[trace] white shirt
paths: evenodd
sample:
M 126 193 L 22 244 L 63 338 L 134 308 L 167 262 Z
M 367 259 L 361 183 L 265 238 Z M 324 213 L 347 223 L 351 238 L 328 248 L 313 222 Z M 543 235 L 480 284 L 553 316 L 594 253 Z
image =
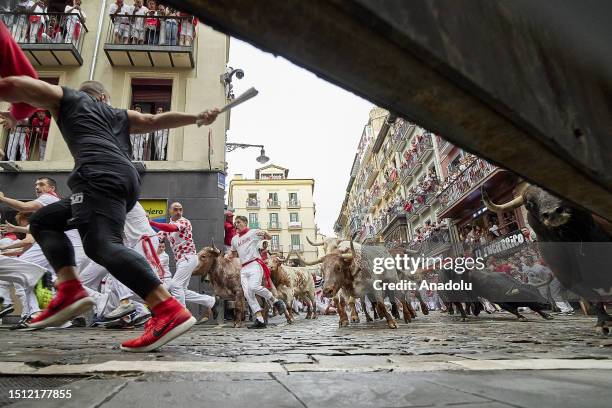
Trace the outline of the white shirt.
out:
M 169 257 L 167 253 L 165 252 L 160 253 L 162 254 L 158 254 L 159 261 L 161 266 L 164 271 L 164 275 L 162 279 L 169 278 L 171 277 L 171 274 L 169 266 Z
M 260 254 L 258 248 L 259 243 L 263 238 L 256 234 L 261 231 L 257 229 L 251 229 L 245 234 L 241 236 L 238 234 L 233 237 L 231 243 L 232 250 L 237 252 L 241 262 L 243 264 L 260 257 Z
M 152 236 L 157 235 L 150 225 L 146 212 L 140 203 L 138 201 L 133 208 L 127 213 L 124 227 L 125 241 L 125 245 L 128 247 L 134 247 L 140 240 L 143 235 Z
M 85 12 L 81 9 L 73 8 L 73 6 L 71 5 L 67 5 L 65 8 L 65 13 L 74 14 L 78 16 L 79 14 L 82 18 L 86 18 L 86 16 Z M 79 17 L 74 16 L 70 16 L 70 18 L 76 19 Z
M 60 198 L 52 194 L 44 193 L 39 196 L 35 201 L 45 206 L 60 201 Z M 82 247 L 82 242 L 79 234 L 77 229 L 72 229 L 65 232 L 66 236 L 68 237 L 74 247 Z M 31 249 L 37 246 L 39 244 L 35 244 Z
M 123 16 L 127 16 L 131 14 L 132 12 L 132 8 L 124 3 L 119 10 L 119 11 L 116 16 L 122 16 L 122 17 L 116 17 L 115 22 L 115 24 L 128 24 L 129 22 L 129 17 L 124 17 Z M 116 3 L 112 3 L 110 7 L 109 14 L 112 16 L 118 9 L 118 7 Z
M 132 11 L 133 15 L 138 16 L 145 16 L 148 11 L 149 11 L 145 6 L 141 6 L 138 10 L 135 11 L 135 7 L 132 7 Z M 137 28 L 142 29 L 144 26 L 144 17 L 139 17 L 134 19 L 134 26 Z

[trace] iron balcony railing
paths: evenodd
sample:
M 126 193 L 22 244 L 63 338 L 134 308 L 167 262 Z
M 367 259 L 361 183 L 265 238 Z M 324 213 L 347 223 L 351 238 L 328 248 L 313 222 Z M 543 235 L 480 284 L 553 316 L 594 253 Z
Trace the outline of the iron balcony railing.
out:
M 301 206 L 301 204 L 299 200 L 290 200 L 286 202 L 287 208 L 300 208 Z
M 281 202 L 277 200 L 268 200 L 267 203 L 267 208 L 281 208 Z
M 125 45 L 130 45 L 135 46 L 142 45 L 164 47 L 186 47 L 193 48 L 193 41 L 195 37 L 197 24 L 192 16 L 166 16 L 146 15 L 142 16 L 134 15 L 111 15 L 106 37 L 106 44 Z
M 431 255 L 438 252 L 442 249 L 447 247 L 451 244 L 451 240 L 450 233 L 448 229 L 444 228 L 436 231 L 431 232 L 430 235 L 425 238 L 421 241 L 415 242 L 411 242 L 408 246 L 410 250 L 417 251 L 422 254 L 426 255 Z
M 438 201 L 440 204 L 440 212 L 445 210 L 458 201 L 474 188 L 477 184 L 494 171 L 498 169 L 497 167 L 479 158 L 477 158 L 453 180 L 450 183 L 438 196 Z
M 288 229 L 301 229 L 302 227 L 302 222 L 300 221 L 289 221 L 288 224 Z
M 33 161 L 44 160 L 46 146 L 50 125 L 39 125 L 34 122 L 33 124 L 23 125 L 18 125 L 13 129 L 8 132 L 6 140 L 5 153 L 5 160 L 12 161 Z
M 260 201 L 257 199 L 247 199 L 246 201 L 246 205 L 247 209 L 259 209 L 260 207 Z
M 249 222 L 249 224 L 248 225 L 250 229 L 259 229 L 260 227 L 260 223 L 258 221 Z
M 268 230 L 281 230 L 282 228 L 282 223 L 280 222 L 269 222 L 268 225 Z
M 132 147 L 132 160 L 137 161 L 163 161 L 167 160 L 167 150 L 169 130 L 167 129 L 163 129 L 155 132 L 142 134 L 131 134 L 130 139 Z
M 58 49 L 77 52 L 78 61 L 65 61 L 55 56 L 56 63 L 51 65 L 82 65 L 81 52 L 85 35 L 88 31 L 87 27 L 79 14 L 51 12 L 43 13 L 18 12 L 0 12 L 0 20 L 5 24 L 14 40 L 25 50 L 33 50 Z M 41 47 L 41 43 L 47 46 Z

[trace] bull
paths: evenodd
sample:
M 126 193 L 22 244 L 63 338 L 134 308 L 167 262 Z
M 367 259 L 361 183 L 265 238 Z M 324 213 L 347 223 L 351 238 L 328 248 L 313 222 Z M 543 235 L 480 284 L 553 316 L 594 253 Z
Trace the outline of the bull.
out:
M 199 275 L 204 277 L 208 276 L 213 287 L 215 295 L 225 299 L 231 299 L 235 301 L 234 318 L 234 327 L 241 327 L 246 306 L 243 290 L 241 285 L 240 272 L 241 266 L 238 259 L 230 260 L 224 257 L 223 253 L 215 247 L 213 242 L 212 247 L 204 247 L 198 254 L 198 264 L 192 275 L 196 276 Z
M 271 273 L 271 279 L 278 293 L 287 305 L 287 310 L 289 314 L 288 319 L 289 323 L 294 320 L 291 307 L 294 299 L 300 300 L 307 305 L 307 312 L 306 319 L 316 319 L 316 308 L 315 289 L 313 277 L 309 271 L 302 267 L 291 267 L 282 264 L 287 260 L 277 256 L 272 256 L 268 262 Z
M 371 300 L 373 305 L 380 315 L 385 317 L 388 327 L 397 329 L 397 324 L 385 306 L 384 301 L 385 294 L 393 301 L 398 298 L 395 290 L 375 290 L 373 273 L 362 257 L 363 251 L 374 251 L 379 247 L 363 247 L 362 251 L 356 252 L 351 240 L 350 245 L 350 252 L 342 253 L 338 251 L 327 254 L 313 262 L 306 262 L 306 265 L 321 264 L 321 272 L 325 281 L 323 291 L 323 296 L 334 298 L 341 289 L 345 296 L 350 296 L 364 300 L 366 295 Z M 383 284 L 398 283 L 397 270 L 387 270 L 377 277 Z M 337 304 L 340 320 L 340 326 L 348 326 L 348 321 L 344 308 L 344 300 L 342 296 Z M 405 297 L 401 302 L 405 321 L 410 321 L 411 315 Z M 379 255 L 391 257 L 385 248 Z
M 527 221 L 536 234 L 540 252 L 553 274 L 565 288 L 586 300 L 595 309 L 597 316 L 596 329 L 598 333 L 607 335 L 612 324 L 612 318 L 605 310 L 602 294 L 609 294 L 612 287 L 612 274 L 608 273 L 612 260 L 611 241 L 612 243 L 612 229 L 609 223 L 574 205 L 551 194 L 536 186 L 524 183 L 519 187 L 517 196 L 510 201 L 499 205 L 492 202 L 484 190 L 481 191 L 483 201 L 489 210 L 497 212 L 512 210 L 523 205 L 527 211 Z

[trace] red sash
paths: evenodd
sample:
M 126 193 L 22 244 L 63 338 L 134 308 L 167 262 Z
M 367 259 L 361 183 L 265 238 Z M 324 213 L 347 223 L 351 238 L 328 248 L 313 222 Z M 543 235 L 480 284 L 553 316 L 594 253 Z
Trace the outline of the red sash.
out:
M 143 248 L 143 252 L 148 262 L 158 270 L 158 274 L 159 278 L 163 280 L 164 276 L 165 276 L 165 272 L 158 257 L 157 253 L 150 238 L 148 235 L 143 235 L 141 238 Z
M 272 286 L 271 275 L 271 273 L 268 267 L 263 261 L 263 260 L 259 258 L 255 258 L 241 265 L 244 267 L 254 262 L 256 262 L 262 267 L 264 274 L 265 288 L 266 286 L 269 290 Z

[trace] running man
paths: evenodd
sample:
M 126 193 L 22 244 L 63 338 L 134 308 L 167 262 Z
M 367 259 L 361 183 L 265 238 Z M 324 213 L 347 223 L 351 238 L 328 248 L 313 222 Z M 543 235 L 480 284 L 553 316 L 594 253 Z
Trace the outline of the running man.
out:
M 144 258 L 123 245 L 122 235 L 126 214 L 136 203 L 140 190 L 140 176 L 131 161 L 130 133 L 149 133 L 159 129 L 180 127 L 192 124 L 210 125 L 219 113 L 217 109 L 196 114 L 169 112 L 159 115 L 145 114 L 111 107 L 109 93 L 99 81 L 85 81 L 78 91 L 67 87 L 61 87 L 27 77 L 8 77 L 0 80 L 0 100 L 13 103 L 22 102 L 48 110 L 52 114 L 75 161 L 75 167 L 68 180 L 72 193 L 71 197 L 49 205 L 38 211 L 31 217 L 30 230 L 57 274 L 57 293 L 47 308 L 28 325 L 33 328 L 42 328 L 60 324 L 91 309 L 94 303 L 79 281 L 72 244 L 64 234 L 64 230 L 76 227 L 81 235 L 85 252 L 95 262 L 105 267 L 112 275 L 145 300 L 154 316 L 146 326 L 143 336 L 124 342 L 121 346 L 122 351 L 147 352 L 158 348 L 187 331 L 196 321 L 188 310 L 169 294 Z
M 192 227 L 190 221 L 183 216 L 183 208 L 180 203 L 175 202 L 170 205 L 170 213 L 171 219 L 170 223 L 160 223 L 150 220 L 149 223 L 154 227 L 160 230 L 158 234 L 161 241 L 168 241 L 171 246 L 176 264 L 176 270 L 172 279 L 167 285 L 169 292 L 184 305 L 187 299 L 191 302 L 200 304 L 209 309 L 213 308 L 215 304 L 215 298 L 211 296 L 188 290 L 189 282 L 193 272 L 198 264 L 198 260 L 196 248 L 193 238 Z
M 285 313 L 286 306 L 281 299 L 275 299 L 271 291 L 262 285 L 262 280 L 265 276 L 266 285 L 269 289 L 272 285 L 270 278 L 270 272 L 266 264 L 262 260 L 258 249 L 258 245 L 261 240 L 266 239 L 268 240 L 272 238 L 267 232 L 255 229 L 250 230 L 247 225 L 247 218 L 244 216 L 237 216 L 235 223 L 237 234 L 232 239 L 231 243 L 232 251 L 230 258 L 235 257 L 236 252 L 242 265 L 241 274 L 241 283 L 244 293 L 252 312 L 256 318 L 253 324 L 248 326 L 249 329 L 257 329 L 266 328 L 266 324 L 263 317 L 259 303 L 256 298 L 256 295 L 260 296 L 277 308 L 281 315 Z

